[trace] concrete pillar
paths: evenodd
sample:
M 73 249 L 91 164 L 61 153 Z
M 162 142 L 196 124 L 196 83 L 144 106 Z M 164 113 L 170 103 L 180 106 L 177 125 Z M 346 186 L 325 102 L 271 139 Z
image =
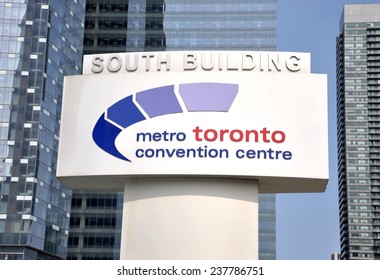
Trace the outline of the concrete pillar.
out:
M 142 178 L 129 180 L 125 183 L 124 194 L 123 221 L 122 230 L 121 259 L 134 259 L 138 260 L 149 259 L 170 259 L 174 260 L 189 259 L 258 259 L 258 181 L 248 180 L 200 178 Z

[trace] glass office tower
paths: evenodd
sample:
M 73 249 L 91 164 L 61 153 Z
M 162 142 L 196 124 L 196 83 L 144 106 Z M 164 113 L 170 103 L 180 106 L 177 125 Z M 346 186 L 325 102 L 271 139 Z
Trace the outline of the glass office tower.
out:
M 86 5 L 84 48 L 84 54 L 120 52 L 194 50 L 228 50 L 271 51 L 276 50 L 277 20 L 277 0 L 194 0 L 190 1 L 178 0 L 87 0 Z M 97 217 L 99 210 L 87 204 L 89 197 L 103 199 L 102 193 L 92 193 L 74 192 L 73 197 L 81 200 L 81 205 L 74 217 L 79 216 L 81 220 L 71 221 L 74 226 L 70 232 L 70 246 L 68 250 L 68 259 L 99 258 L 95 252 L 102 250 L 103 256 L 111 256 L 116 248 L 109 245 L 107 239 L 103 244 L 100 240 L 98 245 L 86 245 L 85 237 L 99 235 L 102 227 L 110 235 L 110 227 L 102 225 L 98 227 L 88 227 L 86 221 L 91 217 Z M 259 212 L 259 259 L 276 259 L 275 203 L 275 195 L 260 195 Z M 120 229 L 116 229 L 115 240 L 120 240 Z M 114 213 L 115 217 L 120 217 L 122 208 L 118 208 L 119 213 Z
M 115 0 L 87 0 L 86 5 L 85 35 L 84 46 L 85 53 L 104 53 L 125 51 L 196 50 L 265 50 L 270 51 L 276 49 L 277 0 L 194 0 L 190 1 L 172 0 L 131 0 L 127 1 Z
M 81 73 L 84 12 L 84 0 L 64 0 L 60 1 L 38 0 L 9 0 L 0 2 L 0 259 L 62 259 L 66 257 L 70 212 L 71 192 L 56 179 L 55 172 L 59 134 L 59 124 L 63 78 L 66 75 Z
M 340 25 L 340 33 L 337 39 L 337 106 L 338 140 L 339 186 L 339 198 L 341 253 L 341 259 L 380 259 L 380 4 L 366 5 L 348 5 L 344 7 Z

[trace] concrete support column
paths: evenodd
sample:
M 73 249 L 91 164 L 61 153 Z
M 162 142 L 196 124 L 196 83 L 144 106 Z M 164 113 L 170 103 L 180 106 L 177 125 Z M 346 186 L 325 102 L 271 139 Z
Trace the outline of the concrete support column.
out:
M 142 178 L 125 181 L 124 198 L 121 253 L 121 259 L 170 259 L 174 260 L 189 259 L 258 259 L 258 182 L 250 180 L 199 178 Z

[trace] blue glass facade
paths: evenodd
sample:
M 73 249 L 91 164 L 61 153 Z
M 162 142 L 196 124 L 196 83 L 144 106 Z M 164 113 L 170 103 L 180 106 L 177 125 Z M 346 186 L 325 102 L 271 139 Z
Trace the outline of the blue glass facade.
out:
M 104 53 L 126 51 L 189 50 L 264 50 L 268 51 L 276 49 L 277 0 L 238 0 L 234 1 L 224 0 L 197 0 L 191 1 L 169 0 L 131 0 L 127 1 L 109 0 L 88 0 L 86 4 L 85 38 L 84 47 L 86 53 Z
M 260 50 L 271 51 L 276 50 L 277 18 L 277 0 L 195 0 L 191 1 L 175 0 L 86 0 L 86 7 L 84 50 L 85 54 L 120 52 L 151 51 L 200 50 Z M 86 237 L 99 229 L 86 226 L 86 218 L 96 216 L 97 210 L 87 206 L 86 201 L 91 198 L 103 199 L 102 194 L 98 193 L 73 192 L 74 200 L 81 199 L 81 208 L 72 224 L 76 223 L 75 229 L 70 230 L 70 245 L 68 251 L 68 259 L 96 258 L 96 251 L 101 249 L 106 259 L 113 254 L 117 255 L 118 248 L 110 248 L 107 243 L 99 243 L 96 249 L 83 246 Z M 259 218 L 259 259 L 276 259 L 276 225 L 275 210 L 276 200 L 275 195 L 266 194 L 260 195 Z M 115 232 L 118 241 L 121 231 L 116 227 Z M 116 209 L 117 217 L 121 214 L 121 209 Z M 122 193 L 118 197 L 122 199 Z
M 259 260 L 272 260 L 276 259 L 276 195 L 272 194 L 259 194 Z
M 77 74 L 81 72 L 82 51 L 83 45 L 84 0 L 51 1 L 47 0 L 0 0 L 0 7 L 0 259 L 61 259 L 66 257 L 70 214 L 71 192 L 56 179 L 55 172 L 59 134 L 59 125 L 63 80 L 65 75 Z

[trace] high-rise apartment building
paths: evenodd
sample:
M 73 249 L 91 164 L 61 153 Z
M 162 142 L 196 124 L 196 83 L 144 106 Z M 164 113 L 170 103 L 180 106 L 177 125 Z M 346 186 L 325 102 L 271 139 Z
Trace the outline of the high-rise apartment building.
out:
M 0 259 L 62 259 L 66 257 L 70 212 L 71 192 L 56 179 L 55 172 L 59 134 L 59 125 L 63 80 L 64 75 L 81 73 L 83 31 L 85 0 L 62 0 L 58 1 L 42 0 L 37 1 L 31 0 L 11 0 L 0 2 Z
M 337 108 L 338 142 L 339 184 L 339 197 L 341 252 L 341 259 L 380 259 L 380 4 L 366 4 L 362 5 L 348 5 L 344 7 L 340 25 L 340 33 L 337 39 Z
M 85 54 L 120 52 L 152 51 L 199 50 L 228 50 L 271 51 L 276 50 L 277 22 L 277 0 L 195 0 L 191 1 L 175 0 L 86 0 L 86 7 L 84 50 Z M 121 207 L 114 212 L 112 207 L 105 208 L 96 206 L 107 196 L 112 196 L 112 193 L 101 193 L 73 192 L 73 208 L 70 231 L 70 238 L 68 252 L 68 259 L 111 258 L 119 248 L 110 245 L 109 238 L 114 238 L 117 244 L 120 240 L 119 217 L 121 213 Z M 259 212 L 259 259 L 276 259 L 275 200 L 275 195 L 265 195 L 260 195 Z M 104 224 L 104 210 L 114 218 L 112 225 L 116 224 L 114 237 L 112 237 L 112 226 L 108 223 Z M 116 201 L 122 200 L 122 195 L 113 194 Z M 91 219 L 100 221 L 99 225 L 90 224 Z M 87 243 L 91 237 L 91 243 Z M 97 244 L 93 243 L 98 240 Z

